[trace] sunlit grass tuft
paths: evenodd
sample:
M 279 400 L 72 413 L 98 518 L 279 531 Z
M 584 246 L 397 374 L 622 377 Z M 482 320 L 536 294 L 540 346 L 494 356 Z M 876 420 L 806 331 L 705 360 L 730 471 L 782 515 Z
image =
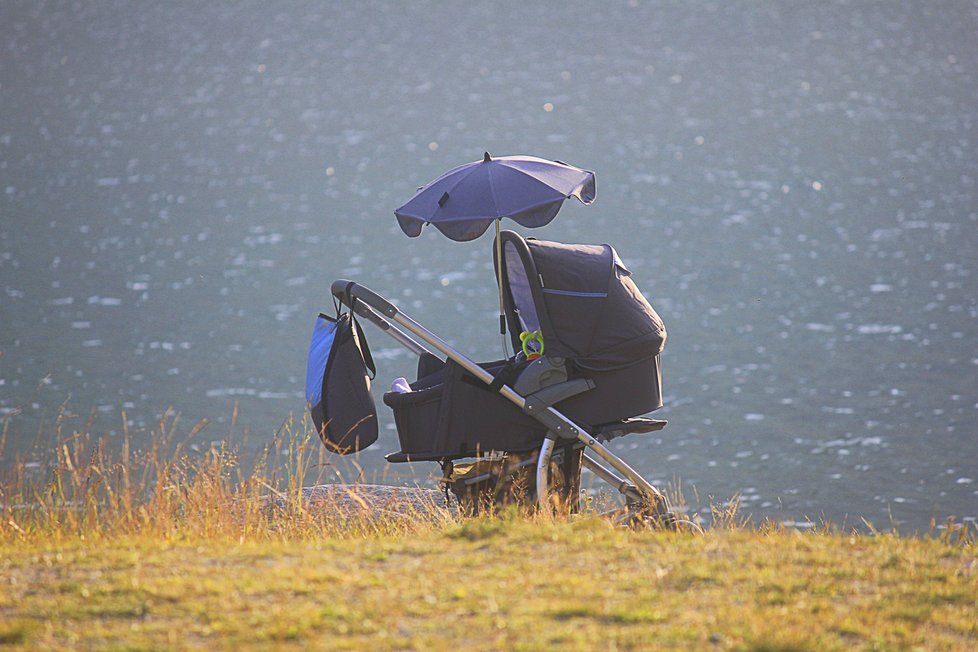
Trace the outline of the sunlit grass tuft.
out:
M 443 504 L 395 492 L 380 502 L 355 483 L 338 492 L 313 492 L 308 488 L 331 480 L 336 485 L 338 466 L 307 423 L 289 420 L 246 466 L 242 452 L 226 440 L 201 444 L 196 441 L 208 423 L 199 421 L 186 435 L 178 438 L 177 417 L 168 411 L 156 424 L 144 448 L 134 448 L 127 431 L 120 442 L 94 435 L 91 418 L 79 428 L 63 434 L 65 419 L 63 414 L 54 422 L 55 445 L 47 458 L 19 460 L 0 469 L 0 539 L 20 540 L 115 537 L 137 535 L 171 540 L 192 539 L 239 541 L 289 540 L 342 536 L 394 535 L 432 527 L 450 516 Z

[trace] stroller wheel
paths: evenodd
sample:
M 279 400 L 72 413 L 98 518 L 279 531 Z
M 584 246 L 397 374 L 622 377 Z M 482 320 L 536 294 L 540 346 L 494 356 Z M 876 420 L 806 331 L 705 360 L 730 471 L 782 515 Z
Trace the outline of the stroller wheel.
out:
M 442 484 L 456 496 L 462 513 L 472 516 L 494 512 L 503 507 L 514 505 L 529 512 L 537 510 L 535 467 L 540 450 L 521 453 L 507 453 L 498 459 L 481 459 L 472 463 L 445 465 Z M 578 511 L 582 450 L 572 445 L 560 448 L 550 461 L 550 501 L 557 512 L 574 513 Z
M 684 515 L 679 515 L 673 512 L 668 513 L 657 518 L 653 518 L 650 527 L 657 529 L 664 529 L 677 532 L 684 532 L 694 534 L 705 534 L 702 527 Z
M 701 526 L 683 514 L 673 511 L 664 497 L 650 501 L 627 500 L 625 510 L 615 515 L 615 522 L 635 528 L 645 528 L 657 530 L 666 530 L 678 532 L 686 532 L 694 534 L 703 534 L 704 530 Z
M 626 511 L 613 514 L 615 522 L 625 526 L 637 529 L 663 530 L 696 534 L 703 534 L 704 530 L 701 526 L 685 516 L 669 512 L 662 514 L 654 515 L 646 513 L 639 513 Z

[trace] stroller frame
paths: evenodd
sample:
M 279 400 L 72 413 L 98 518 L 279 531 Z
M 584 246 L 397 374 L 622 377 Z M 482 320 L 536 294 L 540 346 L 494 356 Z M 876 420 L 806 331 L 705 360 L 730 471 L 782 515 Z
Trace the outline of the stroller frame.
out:
M 615 488 L 625 499 L 626 509 L 619 519 L 623 521 L 644 515 L 675 521 L 665 494 L 583 428 L 552 405 L 560 400 L 559 395 L 546 396 L 548 388 L 525 397 L 503 382 L 497 391 L 500 395 L 547 428 L 536 463 L 536 500 L 541 510 L 549 510 L 549 472 L 551 457 L 558 439 L 580 441 L 584 447 L 582 465 Z M 413 319 L 388 300 L 365 286 L 345 279 L 332 282 L 331 293 L 337 300 L 374 325 L 417 356 L 436 355 L 431 348 L 447 357 L 488 387 L 492 387 L 495 379 L 489 372 Z M 574 384 L 574 388 L 562 387 L 578 392 L 588 389 L 586 379 L 577 379 L 554 387 Z M 606 462 L 612 469 L 601 463 Z

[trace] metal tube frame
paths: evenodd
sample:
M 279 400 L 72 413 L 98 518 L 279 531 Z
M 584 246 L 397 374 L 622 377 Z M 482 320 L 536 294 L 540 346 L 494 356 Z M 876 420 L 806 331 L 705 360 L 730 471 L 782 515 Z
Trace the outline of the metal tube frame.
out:
M 556 442 L 556 437 L 549 431 L 541 446 L 537 461 L 536 476 L 536 488 L 538 505 L 541 511 L 546 511 L 550 509 L 549 496 L 549 467 L 550 461 Z
M 365 286 L 346 280 L 337 280 L 332 285 L 332 294 L 349 307 L 353 297 L 369 307 L 369 311 L 357 311 L 405 347 L 419 355 L 432 352 L 414 338 L 419 339 L 456 363 L 485 384 L 490 385 L 494 379 L 490 373 L 410 317 L 388 301 Z M 549 507 L 549 464 L 556 438 L 577 438 L 593 453 L 623 475 L 632 486 L 623 491 L 623 480 L 607 469 L 589 455 L 585 454 L 585 464 L 597 475 L 625 493 L 633 488 L 640 496 L 654 505 L 665 505 L 665 496 L 636 471 L 573 421 L 551 406 L 546 409 L 550 421 L 556 419 L 557 427 L 548 432 L 537 461 L 537 498 L 541 509 Z M 526 399 L 504 383 L 498 393 L 526 412 Z M 542 422 L 541 415 L 526 413 Z
M 603 480 L 614 487 L 623 495 L 627 498 L 640 500 L 641 496 L 637 491 L 633 485 L 626 480 L 616 475 L 585 452 L 583 458 L 582 465 Z
M 426 354 L 434 355 L 431 351 L 402 331 L 388 322 L 371 307 L 362 301 L 358 301 L 355 305 L 354 312 L 369 321 L 411 352 L 419 356 Z

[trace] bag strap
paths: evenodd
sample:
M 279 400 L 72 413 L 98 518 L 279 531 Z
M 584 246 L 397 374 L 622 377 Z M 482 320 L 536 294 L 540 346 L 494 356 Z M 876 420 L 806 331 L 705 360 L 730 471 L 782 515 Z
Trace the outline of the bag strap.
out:
M 376 376 L 376 370 L 374 361 L 371 354 L 367 340 L 359 323 L 356 318 L 355 305 L 358 299 L 351 294 L 350 290 L 356 284 L 352 280 L 346 287 L 344 292 L 349 306 L 350 319 L 356 330 L 356 335 L 361 355 L 366 368 L 371 372 L 370 379 L 373 380 Z M 333 296 L 335 308 L 337 309 L 337 319 L 341 312 L 342 304 Z
M 360 344 L 360 351 L 366 368 L 371 372 L 370 379 L 373 380 L 376 376 L 376 371 L 375 364 L 370 351 L 368 343 L 360 325 L 351 309 L 351 320 L 356 330 L 356 335 L 357 339 Z
M 492 381 L 488 386 L 488 389 L 493 392 L 499 392 L 504 384 L 511 385 L 517 375 L 515 372 L 515 357 L 506 361 L 503 367 L 497 372 Z
M 502 366 L 493 378 L 492 382 L 488 384 L 473 375 L 466 372 L 461 375 L 460 380 L 477 388 L 495 393 L 499 392 L 503 385 L 512 385 L 518 376 L 516 363 L 514 359 L 510 359 Z

